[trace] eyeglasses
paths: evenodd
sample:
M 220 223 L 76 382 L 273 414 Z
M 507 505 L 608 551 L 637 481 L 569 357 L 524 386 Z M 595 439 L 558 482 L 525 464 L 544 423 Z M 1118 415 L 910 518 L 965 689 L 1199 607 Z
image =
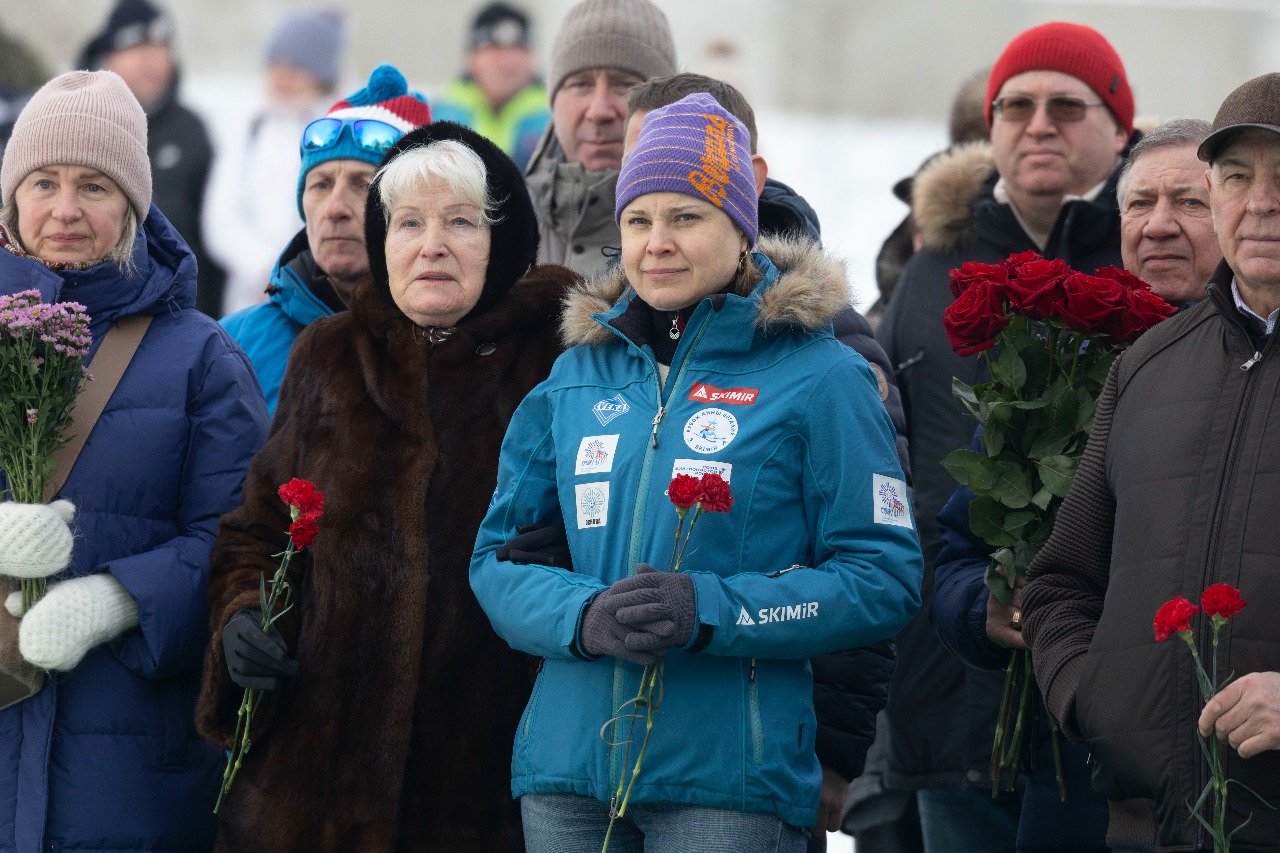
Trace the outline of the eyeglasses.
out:
M 1044 103 L 1049 120 L 1055 123 L 1077 123 L 1084 120 L 1090 107 L 1105 106 L 1100 102 L 1087 102 L 1081 99 L 1067 96 L 1053 96 L 1044 101 L 1039 101 L 1026 96 L 1004 96 L 992 102 L 993 114 L 999 119 L 1011 122 L 1025 122 L 1031 120 L 1040 104 Z
M 350 128 L 353 141 L 359 148 L 374 153 L 383 153 L 393 146 L 403 135 L 402 131 L 393 125 L 374 119 L 347 120 L 333 117 L 326 117 L 311 122 L 302 133 L 301 148 L 303 155 L 334 146 L 342 135 L 344 128 Z

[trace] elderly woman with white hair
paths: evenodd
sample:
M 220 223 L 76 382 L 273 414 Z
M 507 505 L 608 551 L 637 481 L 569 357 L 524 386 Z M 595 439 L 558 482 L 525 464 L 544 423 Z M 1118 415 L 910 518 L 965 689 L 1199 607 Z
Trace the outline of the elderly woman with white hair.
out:
M 372 279 L 356 289 L 349 312 L 317 321 L 304 331 L 293 348 L 270 438 L 250 469 L 242 506 L 224 518 L 210 586 L 216 640 L 209 648 L 198 722 L 211 741 L 229 745 L 243 686 L 270 688 L 254 723 L 254 745 L 222 808 L 221 850 L 326 851 L 497 851 L 521 849 L 520 816 L 509 795 L 511 736 L 533 683 L 531 661 L 498 639 L 468 588 L 467 571 L 475 536 L 492 497 L 502 436 L 517 405 L 548 373 L 561 348 L 556 335 L 561 297 L 575 275 L 560 267 L 533 268 L 538 239 L 536 216 L 518 168 L 496 146 L 466 128 L 445 121 L 412 130 L 390 150 L 370 189 L 365 225 Z M 293 476 L 311 480 L 326 498 L 318 537 L 290 568 L 295 602 L 268 643 L 254 619 L 260 575 L 274 572 L 290 518 L 275 489 Z
M 39 691 L 0 713 L 0 850 L 208 850 L 217 827 L 210 813 L 224 757 L 198 737 L 192 720 L 208 617 L 206 583 L 219 517 L 237 505 L 244 472 L 267 433 L 266 407 L 249 362 L 219 326 L 196 310 L 196 260 L 181 237 L 153 204 L 145 114 L 121 77 L 106 71 L 64 73 L 37 91 L 18 118 L 0 169 L 0 294 L 38 290 L 43 302 L 76 301 L 87 307 L 93 341 L 88 366 L 105 397 L 111 361 L 124 370 L 92 428 L 75 427 L 85 444 L 51 505 L 0 503 L 0 575 L 21 577 L 28 552 L 58 541 L 74 543 L 40 569 L 49 573 L 47 594 L 24 613 L 16 600 L 0 619 L 0 669 L 13 676 L 24 663 L 49 673 Z

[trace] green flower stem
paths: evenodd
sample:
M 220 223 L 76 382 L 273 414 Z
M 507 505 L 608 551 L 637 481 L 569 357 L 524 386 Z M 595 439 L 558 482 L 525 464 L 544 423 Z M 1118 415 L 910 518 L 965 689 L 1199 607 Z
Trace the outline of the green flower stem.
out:
M 251 688 L 245 688 L 238 711 L 236 727 L 218 798 L 215 804 L 214 813 L 218 813 L 221 803 L 229 791 L 252 745 L 251 728 L 253 717 L 262 699 L 262 692 Z M 290 594 L 290 586 L 286 578 L 288 565 L 298 550 L 291 539 L 281 557 L 281 563 L 271 579 L 270 593 L 263 592 L 260 602 L 263 620 L 261 627 L 264 633 L 269 632 L 273 624 L 285 612 L 275 613 L 282 594 L 288 602 Z M 291 517 L 296 521 L 300 514 L 298 509 L 291 507 Z
M 623 705 L 633 705 L 627 737 L 623 763 L 624 771 L 612 800 L 609 822 L 603 844 L 601 853 L 607 853 L 616 820 L 624 816 L 635 784 L 641 771 L 643 760 L 654 727 L 654 717 L 660 703 L 665 659 L 659 659 L 657 663 L 646 666 L 642 673 L 639 690 L 633 699 Z M 626 772 L 626 758 L 630 751 L 631 737 L 638 713 L 642 708 L 645 731 L 630 772 Z
M 688 532 L 685 537 L 681 546 L 677 557 L 671 571 L 675 572 L 679 572 L 695 527 L 704 510 L 700 502 L 694 507 L 690 521 Z

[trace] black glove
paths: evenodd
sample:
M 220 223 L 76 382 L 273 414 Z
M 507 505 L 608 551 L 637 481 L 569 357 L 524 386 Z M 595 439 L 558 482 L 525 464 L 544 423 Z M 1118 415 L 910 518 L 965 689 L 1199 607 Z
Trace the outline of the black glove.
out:
M 683 646 L 691 641 L 696 620 L 694 584 L 686 573 L 660 572 L 645 564 L 639 564 L 636 575 L 616 582 L 608 589 L 614 595 L 616 620 L 639 634 L 634 639 L 628 638 L 628 646 L 641 650 L 662 653 L 671 645 Z M 654 644 L 664 641 L 666 645 L 655 649 Z
M 270 690 L 278 688 L 279 676 L 293 676 L 297 673 L 298 663 L 288 658 L 286 644 L 278 629 L 273 626 L 267 634 L 263 632 L 261 626 L 262 614 L 255 610 L 240 610 L 233 615 L 221 633 L 226 664 L 232 681 L 244 689 Z
M 496 556 L 499 561 L 507 561 L 519 564 L 534 564 L 556 567 L 572 571 L 573 567 L 565 526 L 562 522 L 548 526 L 528 525 L 519 527 L 516 535 L 497 549 Z
M 579 636 L 579 644 L 583 651 L 594 657 L 607 655 L 631 661 L 641 665 L 649 665 L 656 661 L 655 649 L 665 650 L 670 645 L 670 641 L 659 638 L 643 630 L 621 624 L 617 619 L 618 597 L 614 592 L 614 587 L 610 587 L 597 595 L 588 605 L 582 619 Z

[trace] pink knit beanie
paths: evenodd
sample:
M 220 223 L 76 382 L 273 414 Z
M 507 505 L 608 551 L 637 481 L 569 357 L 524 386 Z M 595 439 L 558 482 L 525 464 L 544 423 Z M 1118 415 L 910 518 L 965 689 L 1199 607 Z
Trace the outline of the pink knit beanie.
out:
M 0 195 L 8 202 L 22 181 L 36 169 L 56 165 L 75 165 L 96 169 L 112 179 L 125 192 L 141 222 L 146 219 L 151 205 L 152 179 L 147 150 L 147 121 L 142 108 L 121 77 L 110 71 L 71 71 L 54 78 L 35 93 L 18 116 L 0 168 Z

